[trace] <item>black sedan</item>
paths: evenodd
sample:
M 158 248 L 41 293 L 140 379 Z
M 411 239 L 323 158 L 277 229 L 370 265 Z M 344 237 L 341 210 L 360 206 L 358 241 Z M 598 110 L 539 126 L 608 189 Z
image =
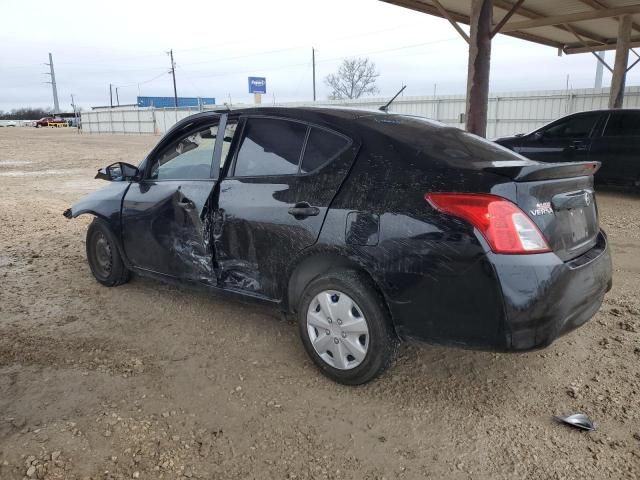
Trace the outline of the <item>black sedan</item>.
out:
M 577 113 L 559 119 L 528 134 L 497 139 L 496 142 L 531 159 L 547 162 L 586 161 L 597 161 L 602 164 L 595 179 L 603 183 L 640 187 L 640 110 L 600 110 Z
M 305 348 L 322 373 L 347 385 L 368 382 L 391 364 L 401 339 L 500 351 L 521 351 L 545 347 L 562 334 L 588 321 L 597 312 L 611 284 L 611 261 L 606 236 L 599 226 L 592 179 L 600 164 L 592 162 L 546 164 L 528 160 L 504 148 L 454 128 L 419 118 L 378 112 L 321 108 L 261 108 L 196 114 L 180 122 L 167 133 L 138 167 L 120 162 L 102 169 L 96 177 L 112 181 L 103 189 L 89 195 L 64 212 L 69 219 L 85 213 L 96 216 L 88 229 L 86 246 L 89 265 L 97 281 L 109 287 L 124 284 L 133 272 L 270 304 L 296 316 Z

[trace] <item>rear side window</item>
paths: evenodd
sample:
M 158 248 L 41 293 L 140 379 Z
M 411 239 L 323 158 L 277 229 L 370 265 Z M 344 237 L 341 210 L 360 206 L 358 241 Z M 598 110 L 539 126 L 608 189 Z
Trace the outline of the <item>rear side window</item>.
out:
M 632 112 L 617 112 L 612 114 L 607 123 L 604 133 L 604 137 L 640 136 L 640 113 Z
M 589 136 L 600 114 L 590 114 L 588 115 L 581 115 L 562 120 L 544 130 L 544 136 L 552 138 L 583 138 Z
M 350 142 L 348 139 L 334 133 L 317 128 L 311 128 L 304 155 L 301 166 L 301 173 L 307 173 L 315 170 L 333 160 L 347 148 Z
M 234 176 L 257 176 L 297 174 L 300 158 L 307 129 L 307 125 L 282 119 L 262 118 L 249 118 L 244 128 L 243 137 L 238 153 L 234 172 Z

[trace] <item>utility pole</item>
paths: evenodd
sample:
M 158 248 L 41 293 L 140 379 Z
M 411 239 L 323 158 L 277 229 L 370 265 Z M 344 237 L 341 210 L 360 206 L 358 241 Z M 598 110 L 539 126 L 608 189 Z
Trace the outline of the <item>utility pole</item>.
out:
M 75 103 L 74 96 L 75 95 L 71 94 L 71 105 L 73 110 L 75 123 L 75 126 L 78 132 L 79 134 L 80 132 L 80 127 L 78 119 L 77 110 Z
M 313 100 L 315 103 L 316 99 L 316 75 L 315 54 L 315 48 L 312 47 L 312 62 L 313 82 Z
M 178 100 L 176 84 L 175 73 L 175 65 L 172 48 L 168 53 L 169 53 L 171 62 L 171 67 L 170 74 L 171 72 L 173 78 L 174 96 L 174 105 L 176 109 L 178 106 Z
M 109 84 L 110 96 L 110 107 L 113 108 L 113 95 L 112 84 Z
M 51 77 L 51 81 L 46 83 L 51 83 L 52 87 L 54 104 L 54 114 L 60 113 L 57 90 L 56 82 L 55 77 L 54 67 L 51 53 L 49 53 L 49 63 L 44 63 L 50 67 L 50 72 L 48 73 Z
M 115 90 L 116 92 L 116 98 L 117 106 L 120 106 L 119 99 L 118 91 L 118 87 L 117 86 Z
M 433 88 L 433 119 L 438 120 L 438 102 L 436 97 L 437 93 L 437 84 L 434 83 Z

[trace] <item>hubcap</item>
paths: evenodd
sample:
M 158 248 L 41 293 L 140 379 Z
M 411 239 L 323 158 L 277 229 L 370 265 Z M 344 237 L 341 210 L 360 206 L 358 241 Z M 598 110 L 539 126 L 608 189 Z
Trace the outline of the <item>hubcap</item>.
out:
M 103 233 L 99 232 L 96 239 L 95 244 L 95 256 L 97 265 L 103 274 L 107 275 L 110 273 L 112 265 L 112 257 L 111 246 L 109 242 Z
M 348 370 L 357 367 L 365 358 L 369 344 L 369 334 L 367 322 L 361 309 L 347 294 L 334 290 L 326 290 L 321 292 L 311 301 L 307 314 L 307 329 L 310 341 L 315 351 L 325 363 L 333 367 L 342 370 Z

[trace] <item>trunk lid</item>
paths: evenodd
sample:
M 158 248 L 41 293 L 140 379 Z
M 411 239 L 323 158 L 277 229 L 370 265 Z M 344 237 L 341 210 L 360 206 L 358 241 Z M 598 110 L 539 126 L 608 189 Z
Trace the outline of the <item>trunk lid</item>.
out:
M 598 214 L 593 186 L 593 175 L 601 165 L 597 162 L 586 162 L 535 164 L 524 162 L 520 165 L 509 164 L 502 166 L 498 163 L 484 169 L 492 173 L 511 178 L 515 182 L 516 192 L 516 203 L 533 221 L 543 234 L 552 250 L 564 261 L 570 260 L 586 252 L 596 244 L 599 228 Z

